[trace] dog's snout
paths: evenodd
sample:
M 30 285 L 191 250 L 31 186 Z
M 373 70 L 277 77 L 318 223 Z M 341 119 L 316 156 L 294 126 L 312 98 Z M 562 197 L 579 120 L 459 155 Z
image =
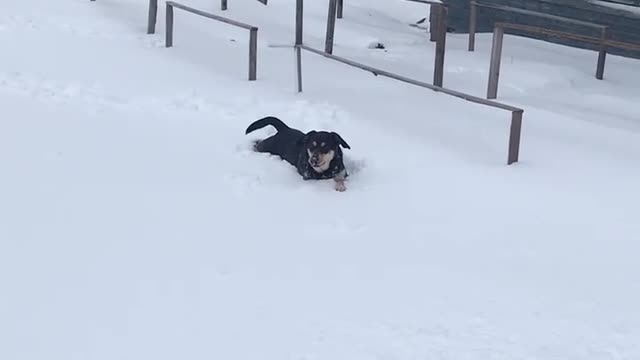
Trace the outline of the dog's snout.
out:
M 310 164 L 314 166 L 320 164 L 320 160 L 316 153 L 309 159 Z

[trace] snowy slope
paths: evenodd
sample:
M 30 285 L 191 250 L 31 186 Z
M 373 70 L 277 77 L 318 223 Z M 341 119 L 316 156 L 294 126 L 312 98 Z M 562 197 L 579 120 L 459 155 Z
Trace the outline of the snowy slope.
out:
M 295 94 L 293 52 L 268 45 L 292 43 L 293 0 L 270 0 L 267 8 L 255 1 L 230 0 L 228 16 L 260 26 L 258 82 L 246 82 L 247 33 L 176 11 L 175 47 L 164 49 L 161 19 L 157 35 L 145 35 L 146 0 L 23 0 L 0 2 L 0 166 L 0 359 L 308 359 L 640 359 L 640 291 L 638 185 L 640 62 L 611 56 L 603 83 L 594 79 L 595 53 L 508 36 L 499 99 L 526 109 L 520 164 L 505 167 L 508 114 L 374 76 L 305 53 L 305 93 Z M 429 81 L 434 47 L 420 30 L 406 26 L 427 12 L 420 4 L 383 0 L 348 0 L 337 30 L 335 53 Z M 280 160 L 249 151 L 251 139 L 269 134 L 270 130 L 244 137 L 245 126 L 263 115 L 276 115 L 297 128 L 338 130 L 353 148 L 345 151 L 352 176 L 346 193 L 336 193 L 329 182 L 302 182 L 292 168 Z M 465 52 L 465 36 L 449 36 L 445 85 L 482 96 L 485 87 L 490 36 L 479 36 L 476 53 Z M 321 46 L 326 2 L 306 1 L 306 43 Z M 215 1 L 191 0 L 186 3 L 217 13 Z M 371 40 L 384 41 L 388 52 L 366 49 Z

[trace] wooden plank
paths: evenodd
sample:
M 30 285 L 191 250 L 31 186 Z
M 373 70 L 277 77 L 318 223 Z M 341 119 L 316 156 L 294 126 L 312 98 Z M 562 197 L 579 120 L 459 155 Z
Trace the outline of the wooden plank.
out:
M 497 25 L 494 29 L 493 40 L 492 45 L 490 65 L 488 85 L 487 95 L 487 99 L 496 99 L 497 95 L 502 53 L 503 42 L 504 34 L 504 27 Z
M 297 71 L 297 81 L 298 91 L 299 93 L 303 91 L 302 84 L 302 58 L 301 54 L 302 50 L 300 46 L 296 46 L 295 49 L 296 53 Z
M 295 44 L 300 46 L 303 42 L 303 25 L 304 13 L 303 8 L 304 0 L 296 0 L 296 35 Z
M 507 164 L 510 165 L 519 161 L 519 154 L 521 138 L 521 131 L 522 125 L 523 111 L 514 111 L 512 114 L 510 129 L 509 143 L 508 158 Z
M 335 28 L 336 18 L 337 4 L 337 0 L 329 0 L 329 5 L 327 19 L 327 23 L 325 43 L 325 52 L 331 55 L 333 51 Z
M 600 29 L 607 27 L 607 25 L 599 24 L 596 23 L 578 20 L 561 16 L 554 15 L 531 10 L 502 5 L 494 4 L 484 2 L 472 1 L 475 6 L 493 9 L 500 10 L 512 13 L 516 13 L 538 17 L 557 21 L 571 24 Z
M 254 26 L 237 21 L 224 17 L 216 15 L 199 10 L 193 8 L 182 4 L 171 1 L 167 1 L 167 4 L 170 4 L 175 7 L 201 16 L 215 20 L 235 26 L 249 30 L 255 28 Z
M 158 0 L 149 0 L 148 22 L 147 30 L 147 34 L 154 34 L 155 32 L 156 24 L 157 20 Z
M 165 47 L 169 48 L 173 46 L 173 33 L 174 17 L 173 6 L 167 2 L 166 7 L 166 20 L 165 43 Z
M 470 1 L 469 27 L 468 51 L 473 52 L 475 49 L 475 41 L 477 26 L 477 7 L 474 1 Z
M 249 59 L 249 81 L 255 81 L 257 76 L 257 49 L 258 29 L 253 27 L 250 31 Z
M 511 23 L 504 22 L 500 22 L 495 24 L 495 26 L 498 26 L 504 29 L 508 29 L 517 30 L 547 35 L 556 37 L 569 39 L 598 45 L 602 43 L 602 40 L 599 38 L 567 32 L 560 31 L 527 25 Z
M 620 4 L 624 5 L 640 7 L 640 0 L 601 0 L 603 1 L 616 4 Z
M 432 4 L 430 6 L 430 11 L 429 18 L 430 26 L 429 30 L 430 34 L 430 41 L 434 42 L 438 42 L 438 33 L 441 26 L 440 22 L 441 18 L 439 9 L 440 9 L 442 5 Z
M 342 63 L 371 72 L 376 75 L 388 77 L 400 81 L 439 92 L 466 100 L 467 101 L 505 110 L 512 112 L 515 111 L 523 111 L 522 109 L 498 102 L 484 99 L 442 87 L 435 86 L 431 84 L 412 79 L 383 70 L 359 63 L 321 51 L 305 45 L 295 45 L 305 50 L 317 54 Z
M 445 55 L 447 31 L 447 8 L 441 6 L 436 6 L 438 15 L 438 24 L 437 39 L 435 53 L 434 74 L 433 85 L 440 87 L 444 86 L 443 85 L 444 71 Z
M 597 45 L 605 45 L 609 47 L 634 51 L 640 51 L 640 44 L 627 43 L 608 39 L 603 41 L 603 39 L 589 36 L 566 32 L 551 30 L 544 28 L 526 25 L 501 22 L 502 23 L 495 23 L 505 29 L 511 29 L 531 32 L 534 33 L 543 34 L 555 37 L 579 41 L 586 43 Z M 606 27 L 603 31 L 608 30 Z
M 443 1 L 433 0 L 404 0 L 406 1 L 413 2 L 430 5 L 445 5 L 441 2 Z
M 607 29 L 603 29 L 601 37 L 602 41 L 598 57 L 596 73 L 596 79 L 603 80 L 604 73 L 606 60 L 607 50 L 606 42 L 608 35 Z

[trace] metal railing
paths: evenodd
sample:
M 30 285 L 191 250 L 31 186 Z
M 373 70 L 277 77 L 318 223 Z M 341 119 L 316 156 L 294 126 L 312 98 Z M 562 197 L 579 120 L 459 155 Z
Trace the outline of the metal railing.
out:
M 497 95 L 498 80 L 504 32 L 509 29 L 524 32 L 549 36 L 569 40 L 577 41 L 598 46 L 598 56 L 595 75 L 596 79 L 603 81 L 606 61 L 607 49 L 612 48 L 634 51 L 640 51 L 640 44 L 629 43 L 608 39 L 611 31 L 610 26 L 601 24 L 563 17 L 551 14 L 507 6 L 470 0 L 469 32 L 468 51 L 475 51 L 475 37 L 477 25 L 477 9 L 481 7 L 508 12 L 532 16 L 584 27 L 599 30 L 600 38 L 571 32 L 561 31 L 527 25 L 504 22 L 499 22 L 494 25 L 494 34 L 487 98 L 495 99 Z
M 550 14 L 536 11 L 519 8 L 503 5 L 487 3 L 482 3 L 475 0 L 470 0 L 469 28 L 468 51 L 475 51 L 475 38 L 477 26 L 477 18 L 478 8 L 487 8 L 507 12 L 537 17 L 566 23 L 576 25 L 593 28 L 601 31 L 604 36 L 609 26 L 574 19 Z
M 607 48 L 612 47 L 623 48 L 623 49 L 640 51 L 640 44 L 630 44 L 606 39 L 606 32 L 599 38 L 551 30 L 543 28 L 525 25 L 509 23 L 496 23 L 494 29 L 490 63 L 489 78 L 487 90 L 487 99 L 493 99 L 497 98 L 498 86 L 502 53 L 504 33 L 506 29 L 510 29 L 533 33 L 541 34 L 579 41 L 596 45 L 600 45 L 601 49 L 599 53 L 596 72 L 596 78 L 603 79 Z
M 444 75 L 445 52 L 448 21 L 448 9 L 444 4 L 439 1 L 431 0 L 406 0 L 410 1 L 431 5 L 431 11 L 435 13 L 436 23 L 431 32 L 432 41 L 436 41 L 434 64 L 433 84 L 437 86 L 443 87 Z M 325 41 L 325 46 L 324 51 L 329 54 L 333 54 L 336 19 L 342 17 L 342 0 L 329 0 Z M 299 19 L 300 23 L 303 20 Z
M 510 133 L 509 137 L 507 163 L 509 165 L 518 162 L 519 158 L 522 123 L 524 110 L 516 107 L 485 99 L 435 85 L 430 84 L 409 78 L 383 70 L 359 63 L 304 45 L 303 40 L 303 22 L 304 18 L 303 13 L 304 0 L 296 0 L 296 24 L 295 43 L 294 47 L 296 52 L 297 66 L 297 80 L 298 92 L 302 92 L 302 56 L 301 54 L 303 50 L 319 55 L 332 60 L 383 76 L 424 88 L 439 92 L 471 102 L 483 105 L 508 111 L 511 113 Z
M 297 59 L 298 91 L 302 92 L 302 73 L 301 58 L 300 51 L 303 50 L 367 71 L 371 72 L 376 75 L 386 77 L 417 86 L 439 92 L 475 103 L 504 110 L 511 112 L 511 118 L 507 164 L 510 165 L 518 161 L 520 145 L 522 122 L 524 110 L 516 107 L 501 103 L 484 99 L 449 89 L 433 85 L 369 66 L 327 53 L 302 44 L 295 45 L 298 54 Z
M 228 10 L 228 0 L 221 0 L 221 10 L 224 11 Z M 265 5 L 267 5 L 268 0 L 256 0 L 259 2 Z
M 250 31 L 249 52 L 249 73 L 248 78 L 250 82 L 256 80 L 257 72 L 257 46 L 258 28 L 251 25 L 240 22 L 224 17 L 212 14 L 199 10 L 190 7 L 173 1 L 166 1 L 166 48 L 173 47 L 174 12 L 174 8 L 176 8 L 207 18 L 245 29 Z

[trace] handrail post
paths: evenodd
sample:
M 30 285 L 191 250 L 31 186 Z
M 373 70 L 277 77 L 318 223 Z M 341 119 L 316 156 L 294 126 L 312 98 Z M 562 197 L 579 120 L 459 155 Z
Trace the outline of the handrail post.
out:
M 221 0 L 221 9 L 222 11 L 226 11 L 228 8 L 228 0 Z
M 431 4 L 429 6 L 430 9 L 429 14 L 429 33 L 431 42 L 436 42 L 438 38 L 438 32 L 440 28 L 440 19 L 438 10 L 441 5 Z
M 438 26 L 436 43 L 435 56 L 434 70 L 433 85 L 441 87 L 443 86 L 444 69 L 444 64 L 448 21 L 447 20 L 448 9 L 443 5 L 439 5 L 437 14 L 438 21 L 437 22 Z
M 148 22 L 147 30 L 147 34 L 154 34 L 157 20 L 158 0 L 149 0 Z
M 296 30 L 295 47 L 296 57 L 297 79 L 297 87 L 298 93 L 303 92 L 302 85 L 302 57 L 301 53 L 302 51 L 301 47 L 303 43 L 303 28 L 304 10 L 303 12 L 304 4 L 304 0 L 296 0 Z
M 504 29 L 501 25 L 496 25 L 494 29 L 493 40 L 491 54 L 491 58 L 489 74 L 488 86 L 487 95 L 487 99 L 496 99 L 497 95 L 501 62 L 502 52 L 504 33 Z
M 257 76 L 257 46 L 258 28 L 253 28 L 250 30 L 249 63 L 249 81 L 255 81 Z
M 509 146 L 508 155 L 508 160 L 507 164 L 510 165 L 518 161 L 519 157 L 519 152 L 521 136 L 522 121 L 523 115 L 523 110 L 512 112 L 512 116 L 510 128 Z
M 166 3 L 166 26 L 165 47 L 169 48 L 173 46 L 173 37 L 174 11 L 173 7 L 170 3 Z
M 474 0 L 470 0 L 469 4 L 470 6 L 469 24 L 469 28 L 468 51 L 473 52 L 475 49 L 475 38 L 477 26 L 477 7 Z
M 337 0 L 329 0 L 329 6 L 327 20 L 327 24 L 325 44 L 325 52 L 331 55 L 333 51 L 335 28 L 336 18 L 337 4 Z
M 344 0 L 338 0 L 337 7 L 337 17 L 338 19 L 342 19 L 343 17 L 343 4 Z
M 606 42 L 608 38 L 608 28 L 604 28 L 602 31 L 601 38 L 602 42 L 599 53 L 597 65 L 596 75 L 596 79 L 603 80 L 607 51 L 607 47 Z
M 303 13 L 304 0 L 296 0 L 296 32 L 295 45 L 299 45 L 303 43 L 303 22 L 304 18 Z

